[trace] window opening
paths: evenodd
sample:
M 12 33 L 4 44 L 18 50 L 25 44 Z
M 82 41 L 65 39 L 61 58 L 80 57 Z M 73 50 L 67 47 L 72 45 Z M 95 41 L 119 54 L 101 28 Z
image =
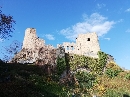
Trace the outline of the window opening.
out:
M 74 48 L 75 47 L 71 46 L 71 50 L 74 50 Z
M 90 41 L 90 38 L 87 38 L 87 41 Z
M 69 46 L 67 46 L 67 50 L 69 50 Z

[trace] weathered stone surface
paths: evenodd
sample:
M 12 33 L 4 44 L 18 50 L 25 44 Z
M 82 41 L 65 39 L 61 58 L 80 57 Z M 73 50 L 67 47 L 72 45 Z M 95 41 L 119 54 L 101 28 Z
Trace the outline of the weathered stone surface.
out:
M 56 49 L 51 45 L 45 45 L 45 40 L 38 38 L 36 34 L 36 29 L 32 28 L 27 28 L 25 31 L 25 36 L 23 42 L 22 50 L 16 55 L 15 56 L 12 61 L 15 61 L 21 63 L 32 63 L 37 62 L 35 63 L 41 65 L 48 64 L 52 64 L 52 65 L 56 64 L 56 61 L 57 57 L 61 57 L 59 58 L 65 57 L 65 53 L 70 53 L 75 54 L 84 55 L 92 57 L 98 57 L 97 52 L 100 51 L 100 47 L 98 42 L 98 38 L 96 34 L 97 33 L 93 33 L 79 34 L 77 38 L 76 39 L 76 43 L 72 42 L 73 43 L 65 42 L 61 45 L 58 44 Z M 107 57 L 109 57 L 107 61 L 108 62 L 112 61 L 114 59 L 110 56 Z
M 63 42 L 62 46 L 65 48 L 65 52 L 67 53 L 71 53 L 80 55 L 84 55 L 92 57 L 98 58 L 97 52 L 100 51 L 100 45 L 99 47 L 98 37 L 96 33 L 95 32 L 93 33 L 79 34 L 77 38 L 76 39 L 76 43 L 72 42 L 73 43 L 67 42 Z
M 107 55 L 107 64 L 111 62 L 114 62 L 114 57 L 108 54 Z
M 59 48 L 55 48 L 51 45 L 45 45 L 45 41 L 37 37 L 36 32 L 37 31 L 33 28 L 27 28 L 25 32 L 25 36 L 23 42 L 22 50 L 17 54 L 15 56 L 12 61 L 12 62 L 25 63 L 34 63 L 34 62 L 38 65 L 46 65 L 44 64 L 55 65 L 56 63 L 57 57 L 61 57 L 59 58 L 65 57 L 65 52 L 64 48 L 60 47 Z
M 25 63 L 35 63 L 35 65 L 40 65 L 43 70 L 44 70 L 46 74 L 50 75 L 56 70 L 57 58 L 65 58 L 65 53 L 73 54 L 84 55 L 92 57 L 94 57 L 98 58 L 97 52 L 100 51 L 100 47 L 98 42 L 98 38 L 96 34 L 97 33 L 93 33 L 79 34 L 79 35 L 76 39 L 76 43 L 72 42 L 73 43 L 65 42 L 61 45 L 58 44 L 56 49 L 51 45 L 45 45 L 45 40 L 38 38 L 36 34 L 36 29 L 32 28 L 27 28 L 25 31 L 25 36 L 23 42 L 22 50 L 17 54 L 15 56 L 12 60 L 12 62 Z M 71 83 L 76 82 L 75 77 L 72 76 L 73 73 L 71 72 L 69 72 L 69 68 L 61 75 L 60 82 L 63 83 Z M 112 56 L 108 55 L 107 63 L 111 62 L 109 61 L 114 61 L 114 59 Z M 87 72 L 89 72 L 90 71 L 83 69 L 85 68 L 81 68 L 76 70 L 83 70 Z
M 32 28 L 27 28 L 25 31 L 25 37 L 24 37 L 22 49 L 25 48 L 26 49 L 30 49 L 35 50 L 41 48 L 39 47 L 44 47 L 45 45 L 45 40 L 41 39 L 38 37 L 37 37 L 36 33 L 36 29 Z

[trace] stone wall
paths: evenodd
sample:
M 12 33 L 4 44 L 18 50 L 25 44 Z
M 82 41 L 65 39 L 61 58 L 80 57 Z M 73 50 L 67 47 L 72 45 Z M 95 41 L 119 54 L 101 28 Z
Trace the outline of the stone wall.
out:
M 22 49 L 25 48 L 26 49 L 30 49 L 35 50 L 33 49 L 38 49 L 38 47 L 43 47 L 45 44 L 45 40 L 41 39 L 38 37 L 37 37 L 36 33 L 36 29 L 32 28 L 27 28 L 25 31 L 25 37 L 24 37 Z
M 25 31 L 25 36 L 23 42 L 22 50 L 17 54 L 15 56 L 12 60 L 12 62 L 25 63 L 32 63 L 36 62 L 37 65 L 43 65 L 47 64 L 51 65 L 55 65 L 57 60 L 57 57 L 65 57 L 65 52 L 64 48 L 61 47 L 55 48 L 51 45 L 45 45 L 45 41 L 44 40 L 37 37 L 36 33 L 36 29 L 32 28 L 27 28 Z
M 71 53 L 76 54 L 89 56 L 98 58 L 96 57 L 98 57 L 97 52 L 100 51 L 100 48 L 97 35 L 95 32 L 93 33 L 79 34 L 77 38 L 76 39 L 76 43 L 71 42 L 73 43 L 67 42 L 63 42 L 62 47 L 66 48 L 65 49 L 66 54 L 67 53 Z
M 65 52 L 68 53 L 75 53 L 76 45 L 76 43 L 72 42 L 73 43 L 67 42 L 63 42 L 63 46 L 61 47 L 65 48 Z
M 21 63 L 32 63 L 38 60 L 45 60 L 41 62 L 43 63 L 41 64 L 56 64 L 56 58 L 59 57 L 64 57 L 65 55 L 65 53 L 70 53 L 75 54 L 84 55 L 92 57 L 98 57 L 97 52 L 100 51 L 100 48 L 97 35 L 95 32 L 93 33 L 79 34 L 77 38 L 76 39 L 76 43 L 72 42 L 73 43 L 67 42 L 63 42 L 63 44 L 61 45 L 57 45 L 57 48 L 55 48 L 51 45 L 45 45 L 45 40 L 38 38 L 36 34 L 36 29 L 32 28 L 27 28 L 25 31 L 25 36 L 23 42 L 22 50 L 15 56 L 13 60 L 14 60 Z

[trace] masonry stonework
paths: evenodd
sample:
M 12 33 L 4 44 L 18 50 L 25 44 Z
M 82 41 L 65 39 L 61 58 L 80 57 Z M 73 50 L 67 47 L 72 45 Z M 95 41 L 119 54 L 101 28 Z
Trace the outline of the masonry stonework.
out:
M 55 48 L 51 45 L 45 45 L 45 40 L 38 38 L 36 34 L 36 29 L 32 28 L 28 28 L 25 30 L 25 34 L 23 42 L 22 50 L 17 54 L 15 56 L 12 60 L 12 62 L 25 63 L 32 63 L 36 62 L 38 64 L 43 65 L 45 64 L 56 65 L 57 56 L 58 57 L 62 58 L 65 57 L 65 52 L 64 48 L 60 48 L 62 47 Z M 41 61 L 38 61 L 39 60 Z
M 24 37 L 22 49 L 24 48 L 27 49 L 33 49 L 33 50 L 37 48 L 38 47 L 44 47 L 45 45 L 45 40 L 38 38 L 36 34 L 36 29 L 32 28 L 27 28 L 25 31 L 25 37 Z
M 94 31 L 93 33 L 79 34 L 77 38 L 76 39 L 76 43 L 72 42 L 73 43 L 67 42 L 63 42 L 62 47 L 66 48 L 65 49 L 66 54 L 67 53 L 71 53 L 76 54 L 88 56 L 98 58 L 97 52 L 100 51 L 100 45 L 99 47 L 98 37 L 96 33 Z
M 91 57 L 98 58 L 98 54 L 97 56 L 98 51 L 100 51 L 100 45 L 99 47 L 98 37 L 96 33 L 94 31 L 93 33 L 79 34 L 77 38 L 75 43 L 73 42 L 63 42 L 63 44 L 57 44 L 57 48 L 55 48 L 51 45 L 47 45 L 45 44 L 45 40 L 38 38 L 36 34 L 36 29 L 32 28 L 28 28 L 25 30 L 25 34 L 23 42 L 22 50 L 17 54 L 14 57 L 11 61 L 11 62 L 26 63 L 34 63 L 40 65 L 44 65 L 48 64 L 55 67 L 58 56 L 60 58 L 65 58 L 65 53 L 75 54 L 88 56 Z M 114 58 L 110 55 L 108 55 L 107 63 L 114 61 Z

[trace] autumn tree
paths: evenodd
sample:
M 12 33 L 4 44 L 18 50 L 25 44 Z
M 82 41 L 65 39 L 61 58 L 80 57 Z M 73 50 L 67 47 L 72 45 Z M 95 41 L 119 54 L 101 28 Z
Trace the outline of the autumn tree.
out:
M 7 15 L 3 14 L 1 8 L 3 7 L 0 7 L 0 38 L 2 39 L 6 39 L 7 37 L 11 37 L 11 33 L 12 33 L 14 29 L 13 26 L 16 22 L 14 21 L 13 16 L 9 15 Z

